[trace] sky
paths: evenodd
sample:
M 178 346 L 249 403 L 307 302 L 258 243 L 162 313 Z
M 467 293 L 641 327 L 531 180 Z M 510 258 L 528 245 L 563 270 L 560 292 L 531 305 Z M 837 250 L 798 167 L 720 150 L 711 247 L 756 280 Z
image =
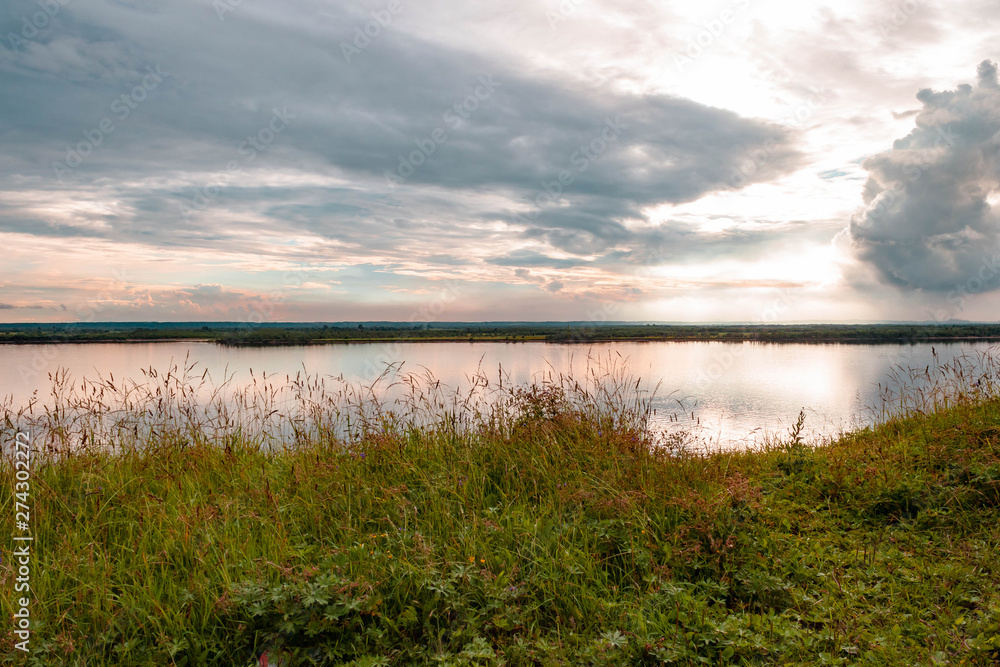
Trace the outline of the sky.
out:
M 632 0 L 383 0 L 336 2 L 320 0 L 7 0 L 0 19 L 0 321 L 454 321 L 607 320 L 721 322 L 995 321 L 1000 310 L 1000 89 L 1000 0 L 636 2 Z

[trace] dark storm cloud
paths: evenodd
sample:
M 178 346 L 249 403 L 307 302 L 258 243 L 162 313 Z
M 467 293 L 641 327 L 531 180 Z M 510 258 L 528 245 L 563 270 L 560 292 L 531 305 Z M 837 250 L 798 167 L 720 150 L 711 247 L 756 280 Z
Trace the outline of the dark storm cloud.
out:
M 388 28 L 348 61 L 341 46 L 371 15 L 308 0 L 265 6 L 242 3 L 220 21 L 211 3 L 184 0 L 143 8 L 124 3 L 99 0 L 67 4 L 44 30 L 22 44 L 0 39 L 0 87 L 19 94 L 0 96 L 0 137 L 7 157 L 0 159 L 0 176 L 31 178 L 34 189 L 101 186 L 132 207 L 131 214 L 107 214 L 93 227 L 38 222 L 0 212 L 4 229 L 51 235 L 90 235 L 168 245 L 195 245 L 232 239 L 242 227 L 213 221 L 212 210 L 262 214 L 272 229 L 298 229 L 375 248 L 385 243 L 384 226 L 372 222 L 373 209 L 384 207 L 407 208 L 407 217 L 428 217 L 459 204 L 415 198 L 422 185 L 454 192 L 486 191 L 504 194 L 528 208 L 527 233 L 568 252 L 587 253 L 607 243 L 629 244 L 638 240 L 620 220 L 643 217 L 642 208 L 662 202 L 686 202 L 734 184 L 734 174 L 747 155 L 767 145 L 770 159 L 752 177 L 764 181 L 792 168 L 797 159 L 787 130 L 679 98 L 619 93 L 532 73 Z M 246 183 L 255 170 L 281 168 L 348 177 L 359 201 L 346 202 L 336 193 L 302 204 L 297 187 L 260 189 Z M 225 174 L 234 163 L 238 168 L 214 191 L 217 180 L 167 186 L 206 172 Z M 11 6 L 5 27 L 13 29 L 36 4 L 20 1 Z M 470 213 L 481 218 L 511 220 L 517 208 Z M 197 196 L 211 193 L 204 207 L 191 207 Z M 247 139 L 263 136 L 271 140 L 258 149 Z M 558 185 L 560 192 L 549 201 L 543 195 Z M 568 185 L 558 183 L 567 172 L 574 176 Z
M 849 232 L 858 256 L 873 266 L 883 281 L 905 288 L 939 292 L 952 291 L 974 278 L 984 291 L 1000 288 L 1000 268 L 992 267 L 1000 247 L 1000 219 L 990 201 L 1000 185 L 1000 92 L 995 64 L 985 61 L 979 65 L 977 86 L 962 84 L 952 91 L 921 90 L 916 97 L 924 105 L 915 119 L 916 127 L 909 135 L 895 142 L 892 149 L 863 162 L 870 175 L 863 192 L 866 209 L 852 218 Z M 980 275 L 985 266 L 990 276 Z

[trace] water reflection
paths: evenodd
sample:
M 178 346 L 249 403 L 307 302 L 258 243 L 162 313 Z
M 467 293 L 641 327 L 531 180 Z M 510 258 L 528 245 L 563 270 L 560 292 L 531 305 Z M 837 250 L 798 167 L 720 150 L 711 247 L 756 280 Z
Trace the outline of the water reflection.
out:
M 41 403 L 52 402 L 50 374 L 63 368 L 78 387 L 83 378 L 143 382 L 142 369 L 165 370 L 187 359 L 212 388 L 226 381 L 231 391 L 251 387 L 266 374 L 278 385 L 304 373 L 324 377 L 341 377 L 348 382 L 370 382 L 374 371 L 393 361 L 405 372 L 425 374 L 462 393 L 477 373 L 510 383 L 538 382 L 564 375 L 584 377 L 595 364 L 622 363 L 650 389 L 659 387 L 652 403 L 654 423 L 665 429 L 683 428 L 696 431 L 700 437 L 726 447 L 759 441 L 767 435 L 786 431 L 803 408 L 807 414 L 805 434 L 810 438 L 826 437 L 871 422 L 870 408 L 880 403 L 878 384 L 888 382 L 894 363 L 918 368 L 934 363 L 930 345 L 825 345 L 693 342 L 620 342 L 588 346 L 540 343 L 387 343 L 297 347 L 233 348 L 207 343 L 141 343 L 40 346 L 0 346 L 0 367 L 3 371 L 0 393 L 7 405 L 22 406 L 34 396 Z M 961 353 L 987 350 L 989 343 L 935 344 L 938 363 L 946 363 Z M 392 375 L 380 386 L 387 386 L 399 375 Z

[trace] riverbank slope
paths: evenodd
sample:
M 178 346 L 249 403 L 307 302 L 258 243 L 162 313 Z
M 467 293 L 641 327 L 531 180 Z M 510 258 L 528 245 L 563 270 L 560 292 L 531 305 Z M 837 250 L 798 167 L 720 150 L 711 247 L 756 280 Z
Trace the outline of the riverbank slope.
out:
M 1000 648 L 1000 403 L 988 397 L 960 400 L 937 412 L 904 418 L 814 448 L 792 434 L 757 451 L 699 454 L 671 450 L 669 442 L 652 443 L 633 413 L 577 400 L 553 386 L 515 389 L 503 421 L 488 415 L 470 421 L 445 414 L 434 428 L 415 429 L 390 418 L 372 421 L 353 444 L 319 438 L 276 453 L 232 435 L 220 444 L 188 429 L 162 433 L 152 445 L 112 455 L 85 449 L 33 467 L 29 497 L 33 541 L 30 654 L 14 650 L 15 568 L 5 547 L 0 588 L 4 660 L 33 665 L 242 665 L 268 652 L 272 664 L 283 652 L 293 664 L 879 664 L 996 664 Z M 0 469 L 0 513 L 14 519 L 16 472 L 10 459 Z

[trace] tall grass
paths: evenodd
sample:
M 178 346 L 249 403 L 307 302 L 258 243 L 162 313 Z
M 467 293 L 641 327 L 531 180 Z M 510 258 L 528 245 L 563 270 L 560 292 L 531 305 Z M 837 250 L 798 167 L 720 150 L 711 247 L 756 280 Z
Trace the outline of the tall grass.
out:
M 551 372 L 532 385 L 512 385 L 503 371 L 474 373 L 462 392 L 396 368 L 367 387 L 309 375 L 257 377 L 241 388 L 225 378 L 218 385 L 186 363 L 132 383 L 110 377 L 74 383 L 64 373 L 54 374 L 52 399 L 4 409 L 4 442 L 19 428 L 30 428 L 37 450 L 30 496 L 35 551 L 32 574 L 32 652 L 16 652 L 11 627 L 0 629 L 5 659 L 35 665 L 250 665 L 261 661 L 309 664 L 926 664 L 964 660 L 983 665 L 1000 657 L 1000 575 L 993 564 L 1000 541 L 1000 415 L 988 375 L 958 363 L 911 376 L 924 393 L 903 397 L 889 422 L 818 448 L 800 440 L 801 428 L 754 451 L 704 452 L 683 447 L 683 437 L 650 430 L 651 389 L 629 375 L 626 360 L 610 358 L 593 363 L 579 379 Z M 14 568 L 6 558 L 0 566 L 0 609 L 9 619 L 15 610 Z M 9 456 L 0 468 L 0 511 L 13 518 L 15 470 Z
M 602 358 L 587 356 L 582 378 L 550 369 L 534 383 L 518 387 L 500 366 L 492 374 L 480 367 L 467 377 L 463 387 L 450 387 L 435 379 L 429 371 L 405 372 L 400 363 L 390 365 L 372 382 L 364 383 L 310 373 L 304 368 L 293 376 L 250 372 L 249 382 L 236 383 L 228 370 L 218 382 L 188 359 L 164 369 L 141 368 L 141 380 L 111 376 L 74 380 L 64 368 L 49 374 L 51 389 L 47 397 L 34 396 L 24 405 L 14 405 L 10 396 L 0 404 L 0 435 L 8 444 L 19 429 L 36 433 L 36 446 L 49 457 L 96 451 L 126 452 L 162 447 L 164 440 L 222 445 L 236 437 L 245 445 L 266 451 L 333 442 L 344 444 L 363 441 L 372 433 L 390 428 L 425 429 L 449 428 L 468 433 L 501 429 L 514 421 L 529 396 L 556 395 L 572 410 L 636 431 L 649 431 L 652 400 L 657 388 L 629 375 L 626 358 L 611 353 Z
M 931 363 L 921 369 L 897 364 L 891 368 L 887 382 L 879 384 L 881 403 L 873 411 L 879 421 L 914 415 L 924 415 L 934 412 L 981 402 L 996 396 L 1000 383 L 1000 364 L 995 347 L 989 349 L 963 353 L 948 361 L 940 361 L 935 352 Z

